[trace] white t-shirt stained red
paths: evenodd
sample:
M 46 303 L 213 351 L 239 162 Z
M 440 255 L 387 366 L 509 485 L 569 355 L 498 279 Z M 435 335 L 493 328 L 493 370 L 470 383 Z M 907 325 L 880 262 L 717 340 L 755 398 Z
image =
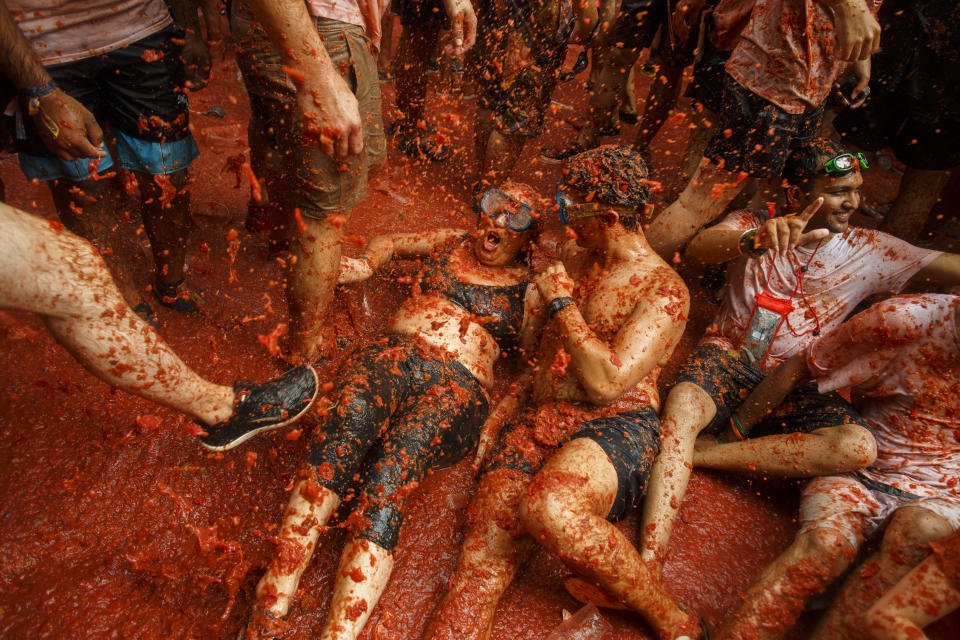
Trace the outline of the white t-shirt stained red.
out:
M 878 456 L 874 464 L 862 473 L 871 479 L 922 497 L 934 497 L 960 501 L 960 334 L 957 327 L 957 311 L 960 306 L 960 296 L 932 294 L 894 297 L 873 306 L 812 343 L 807 350 L 806 361 L 822 393 L 849 387 L 864 398 L 859 410 L 874 431 L 877 440 Z
M 851 227 L 844 233 L 832 236 L 815 248 L 798 247 L 786 252 L 767 252 L 757 258 L 742 256 L 729 263 L 727 274 L 728 286 L 721 308 L 701 342 L 716 344 L 726 350 L 739 350 L 756 304 L 755 296 L 768 287 L 769 293 L 778 298 L 792 300 L 793 307 L 771 343 L 763 368 L 768 370 L 804 349 L 817 335 L 828 332 L 842 322 L 860 302 L 873 294 L 898 293 L 914 275 L 942 254 L 936 251 L 919 248 L 888 234 L 874 230 Z M 731 213 L 716 226 L 746 231 L 760 226 L 768 217 L 766 212 L 742 210 Z M 807 266 L 798 288 L 798 268 Z
M 8 0 L 7 5 L 23 34 L 44 66 L 66 63 L 89 58 L 124 47 L 159 31 L 173 22 L 170 12 L 163 0 Z

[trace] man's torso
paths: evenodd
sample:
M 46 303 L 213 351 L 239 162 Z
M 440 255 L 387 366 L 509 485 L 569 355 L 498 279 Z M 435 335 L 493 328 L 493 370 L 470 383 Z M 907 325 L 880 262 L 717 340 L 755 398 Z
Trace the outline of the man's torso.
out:
M 153 34 L 171 24 L 172 19 L 164 0 L 11 0 L 7 5 L 23 33 L 43 65 L 47 66 L 85 59 L 117 49 Z

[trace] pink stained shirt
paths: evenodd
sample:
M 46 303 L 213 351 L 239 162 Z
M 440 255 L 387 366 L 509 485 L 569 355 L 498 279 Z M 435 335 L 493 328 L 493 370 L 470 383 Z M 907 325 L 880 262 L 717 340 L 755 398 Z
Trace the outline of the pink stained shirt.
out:
M 85 59 L 121 48 L 155 33 L 173 22 L 164 0 L 8 0 L 7 5 L 21 30 L 42 64 L 48 66 Z
M 875 305 L 811 344 L 807 350 L 807 364 L 822 393 L 849 387 L 864 397 L 860 412 L 874 430 L 877 441 L 878 457 L 872 466 L 862 472 L 867 477 L 921 497 L 936 497 L 960 502 L 960 334 L 957 327 L 957 311 L 960 306 L 960 296 L 932 294 L 923 294 L 893 298 Z
M 824 102 L 847 63 L 834 56 L 835 39 L 833 14 L 830 8 L 816 0 L 757 0 L 730 58 L 726 64 L 726 71 L 742 86 L 791 114 L 797 114 L 817 108 Z M 865 8 L 875 11 L 874 1 L 862 0 Z
M 327 18 L 363 27 L 374 46 L 374 50 L 379 50 L 381 38 L 381 18 L 388 9 L 390 0 L 306 0 L 308 10 L 311 16 Z
M 797 284 L 797 268 L 810 264 L 802 282 L 802 288 L 793 299 L 793 310 L 774 338 L 763 366 L 768 370 L 802 350 L 816 337 L 814 333 L 818 326 L 821 333 L 827 332 L 844 320 L 862 300 L 872 294 L 898 293 L 912 276 L 940 256 L 940 252 L 919 248 L 882 232 L 850 226 L 845 233 L 835 235 L 822 243 L 816 251 L 800 246 L 788 252 L 767 252 L 758 258 L 740 257 L 730 262 L 727 272 L 728 287 L 721 308 L 702 340 L 729 350 L 739 349 L 756 304 L 755 295 L 763 291 L 770 273 L 769 292 L 780 299 L 790 298 Z M 758 227 L 768 218 L 766 212 L 742 210 L 730 213 L 717 227 L 746 230 Z

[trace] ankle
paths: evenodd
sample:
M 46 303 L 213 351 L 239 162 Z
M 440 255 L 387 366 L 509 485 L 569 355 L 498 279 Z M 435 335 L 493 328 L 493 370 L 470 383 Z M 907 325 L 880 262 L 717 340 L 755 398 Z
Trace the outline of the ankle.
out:
M 234 413 L 236 401 L 236 395 L 234 389 L 228 386 L 212 385 L 213 388 L 204 394 L 208 401 L 208 406 L 196 415 L 198 420 L 209 426 L 214 425 L 226 420 Z

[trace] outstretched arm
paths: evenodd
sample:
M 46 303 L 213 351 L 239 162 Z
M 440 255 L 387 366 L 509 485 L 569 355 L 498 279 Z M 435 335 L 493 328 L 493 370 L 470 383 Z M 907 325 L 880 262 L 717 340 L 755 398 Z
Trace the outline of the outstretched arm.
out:
M 519 410 L 525 403 L 528 396 L 532 382 L 532 374 L 526 373 L 512 385 L 491 412 L 481 428 L 481 435 L 474 461 L 474 466 L 478 471 L 483 463 L 486 455 L 496 440 L 502 428 Z
M 960 285 L 960 254 L 944 253 L 934 260 L 923 269 L 916 274 L 912 280 L 915 282 L 927 282 L 939 285 L 950 286 L 955 286 Z
M 408 258 L 424 256 L 443 244 L 466 233 L 460 229 L 441 229 L 432 232 L 420 233 L 400 233 L 379 235 L 371 239 L 360 258 L 341 257 L 341 265 L 337 284 L 346 284 L 369 279 L 375 270 L 395 257 Z
M 708 228 L 700 232 L 690 243 L 686 251 L 686 256 L 704 263 L 723 263 L 742 255 L 759 255 L 769 250 L 781 251 L 821 240 L 829 235 L 829 230 L 824 228 L 806 231 L 806 226 L 823 202 L 823 198 L 818 198 L 798 215 L 788 215 L 771 218 L 755 229 L 744 231 L 721 225 Z

